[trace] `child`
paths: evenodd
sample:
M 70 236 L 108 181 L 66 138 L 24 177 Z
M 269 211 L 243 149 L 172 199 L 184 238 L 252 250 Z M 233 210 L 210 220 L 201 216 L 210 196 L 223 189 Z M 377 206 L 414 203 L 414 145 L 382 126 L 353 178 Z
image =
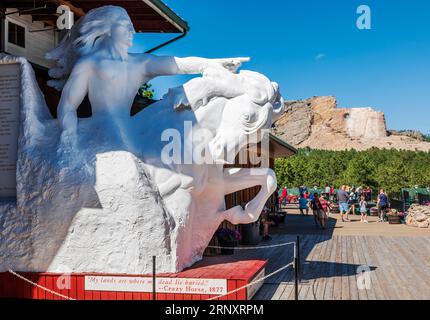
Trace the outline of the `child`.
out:
M 367 218 L 367 207 L 368 203 L 365 200 L 365 195 L 361 196 L 361 202 L 360 200 L 359 205 L 361 215 L 361 219 L 360 222 L 368 223 Z
M 303 215 L 304 215 L 304 210 L 306 211 L 306 215 L 308 215 L 309 212 L 308 201 L 305 197 L 303 193 L 300 195 L 299 204 L 300 214 Z

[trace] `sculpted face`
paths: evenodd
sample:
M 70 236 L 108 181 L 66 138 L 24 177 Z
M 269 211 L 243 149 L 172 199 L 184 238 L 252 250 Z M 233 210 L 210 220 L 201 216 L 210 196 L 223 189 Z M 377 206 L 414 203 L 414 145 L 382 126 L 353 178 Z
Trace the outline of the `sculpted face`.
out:
M 134 28 L 130 19 L 128 19 L 124 18 L 115 22 L 112 26 L 111 33 L 111 37 L 114 43 L 124 46 L 129 47 L 131 47 L 133 43 L 133 39 L 135 32 Z

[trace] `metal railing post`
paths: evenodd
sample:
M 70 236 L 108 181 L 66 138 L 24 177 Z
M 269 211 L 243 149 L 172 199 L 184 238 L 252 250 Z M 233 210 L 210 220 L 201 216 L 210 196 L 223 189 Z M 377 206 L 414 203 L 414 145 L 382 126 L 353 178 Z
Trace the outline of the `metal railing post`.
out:
M 152 300 L 156 300 L 156 256 L 154 256 L 152 257 L 153 263 L 153 273 L 152 277 L 153 283 L 153 287 Z
M 294 264 L 295 282 L 295 300 L 298 300 L 298 283 L 299 273 L 298 252 L 298 242 L 297 239 L 294 248 Z
M 297 236 L 297 252 L 298 268 L 298 280 L 300 283 L 302 279 L 301 268 L 301 260 L 300 243 L 300 238 L 301 237 Z

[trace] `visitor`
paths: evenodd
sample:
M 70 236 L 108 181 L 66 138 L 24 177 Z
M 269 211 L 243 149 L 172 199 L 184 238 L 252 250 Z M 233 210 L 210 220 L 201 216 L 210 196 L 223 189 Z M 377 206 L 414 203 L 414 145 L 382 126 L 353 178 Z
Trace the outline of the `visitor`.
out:
M 308 192 L 308 190 L 306 186 L 303 185 L 299 187 L 299 192 L 300 194 L 304 193 L 307 194 Z
M 367 206 L 368 204 L 366 200 L 365 201 L 365 196 L 362 195 L 361 197 L 361 201 L 359 202 L 359 206 L 361 217 L 360 223 L 361 222 L 368 223 L 367 218 Z
M 385 215 L 385 211 L 388 207 L 388 198 L 386 194 L 385 193 L 384 189 L 381 189 L 379 194 L 378 196 L 377 205 L 379 220 L 376 222 L 383 222 L 384 220 Z
M 325 211 L 328 216 L 330 216 L 331 215 L 332 203 L 328 197 L 324 197 L 323 201 L 321 202 L 321 198 L 320 201 L 322 204 Z
M 365 197 L 365 200 L 369 202 L 370 200 L 371 202 L 372 196 L 372 189 L 369 187 L 367 187 L 362 191 Z
M 328 185 L 326 185 L 324 192 L 324 196 L 328 199 L 329 199 L 330 191 L 330 186 Z
M 357 200 L 357 196 L 356 191 L 354 187 L 353 186 L 349 194 L 348 204 L 349 206 L 349 213 L 354 214 L 355 214 L 355 207 Z
M 312 202 L 314 198 L 314 194 L 310 192 L 308 192 L 308 199 L 311 203 Z
M 337 195 L 337 197 L 339 205 L 339 209 L 341 217 L 341 221 L 344 222 L 349 222 L 348 213 L 349 209 L 348 204 L 349 194 L 345 191 L 346 187 L 345 185 L 342 185 L 340 190 L 338 190 Z M 344 214 L 346 214 L 346 219 L 344 219 Z
M 279 191 L 279 187 L 277 187 L 273 195 L 273 199 L 275 208 L 275 212 L 279 212 L 280 211 L 279 200 L 278 202 Z
M 285 187 L 283 187 L 282 192 L 282 202 L 283 206 L 286 206 L 287 200 L 287 193 L 288 195 L 287 188 Z
M 334 186 L 331 186 L 330 189 L 330 194 L 329 192 L 330 198 L 329 196 L 330 202 L 334 202 L 335 189 Z
M 307 215 L 309 214 L 309 210 L 308 201 L 304 194 L 301 194 L 299 200 L 299 206 L 300 214 L 303 215 Z
M 315 225 L 317 228 L 319 224 L 323 229 L 325 229 L 324 219 L 323 217 L 325 214 L 323 210 L 323 208 L 319 199 L 318 193 L 314 193 L 313 196 L 313 198 L 311 202 L 311 208 L 312 208 Z
M 270 210 L 265 206 L 261 214 L 261 223 L 263 230 L 263 236 L 262 240 L 265 241 L 269 241 L 272 239 L 269 234 L 269 227 L 274 225 L 276 223 L 270 218 L 269 213 L 270 215 Z
M 362 193 L 363 193 L 363 189 L 360 185 L 356 190 L 357 199 L 361 199 Z
M 323 212 L 319 215 L 321 225 L 324 230 L 327 224 L 328 216 L 330 213 L 330 203 L 324 195 L 322 195 L 319 197 L 319 201 L 321 205 L 321 207 Z

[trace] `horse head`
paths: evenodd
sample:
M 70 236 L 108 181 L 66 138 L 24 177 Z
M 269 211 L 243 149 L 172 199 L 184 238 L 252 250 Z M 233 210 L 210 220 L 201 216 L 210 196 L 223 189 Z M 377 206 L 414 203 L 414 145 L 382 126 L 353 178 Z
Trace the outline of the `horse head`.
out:
M 190 107 L 193 111 L 199 127 L 210 131 L 212 138 L 207 142 L 210 155 L 213 162 L 218 164 L 233 163 L 237 153 L 249 143 L 251 135 L 256 138 L 251 141 L 257 143 L 261 140 L 261 130 L 270 128 L 272 124 L 284 110 L 284 103 L 280 93 L 278 84 L 270 81 L 267 77 L 259 73 L 245 70 L 235 74 L 222 69 L 207 69 L 202 77 L 193 79 L 182 86 L 178 89 L 170 91 L 166 97 L 173 104 L 173 108 L 177 110 L 185 110 Z

